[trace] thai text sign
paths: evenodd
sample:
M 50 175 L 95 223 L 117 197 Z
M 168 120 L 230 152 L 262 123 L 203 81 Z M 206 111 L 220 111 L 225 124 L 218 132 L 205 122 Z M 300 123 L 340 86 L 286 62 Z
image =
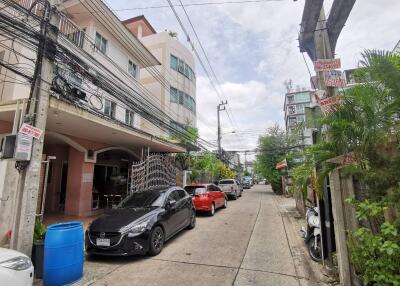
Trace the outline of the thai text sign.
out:
M 34 138 L 39 139 L 41 136 L 43 132 L 41 129 L 35 127 L 25 123 L 23 123 L 19 131 L 21 133 Z
M 323 99 L 319 102 L 321 109 L 324 114 L 327 114 L 336 110 L 337 110 L 338 107 L 341 101 L 341 96 L 339 95 L 331 97 L 330 97 Z
M 319 59 L 314 62 L 314 68 L 316 72 L 323 71 L 327 71 L 341 68 L 341 60 L 339 59 Z
M 346 86 L 346 80 L 344 77 L 342 71 L 332 70 L 330 71 L 325 71 L 324 74 L 324 80 L 325 86 L 330 87 L 342 87 Z

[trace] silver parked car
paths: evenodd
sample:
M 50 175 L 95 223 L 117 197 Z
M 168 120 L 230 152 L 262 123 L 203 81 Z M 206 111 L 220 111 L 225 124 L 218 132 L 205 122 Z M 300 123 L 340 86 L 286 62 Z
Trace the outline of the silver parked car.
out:
M 243 189 L 240 187 L 235 179 L 222 179 L 224 180 L 220 180 L 218 184 L 219 188 L 228 196 L 233 198 L 235 200 L 242 195 L 242 193 Z

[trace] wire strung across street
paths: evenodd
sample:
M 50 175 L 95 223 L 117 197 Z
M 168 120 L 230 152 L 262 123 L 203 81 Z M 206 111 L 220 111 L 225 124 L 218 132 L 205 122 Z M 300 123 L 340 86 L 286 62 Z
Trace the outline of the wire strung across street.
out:
M 87 62 L 83 63 L 81 59 L 77 57 L 64 45 L 57 43 L 57 56 L 56 54 L 57 65 L 61 65 L 91 81 L 94 85 L 106 91 L 114 97 L 122 102 L 127 106 L 155 125 L 168 132 L 187 137 L 187 133 L 171 125 L 171 118 L 161 110 L 155 106 L 145 98 L 138 92 L 128 86 L 82 49 L 78 55 L 84 55 Z M 5 21 L 1 23 L 9 23 L 9 25 L 0 25 L 0 30 L 14 38 L 20 40 L 24 47 L 37 50 L 39 35 L 37 30 L 30 26 L 3 13 L 0 13 L 1 18 Z M 25 9 L 6 0 L 2 0 L 0 3 L 6 3 L 11 4 L 25 16 L 30 17 L 32 13 Z M 92 67 L 97 67 L 96 77 L 90 74 L 88 63 L 92 63 Z M 212 145 L 211 143 L 199 138 L 199 145 L 205 149 L 200 142 L 206 143 Z M 20 71 L 21 76 L 29 77 L 25 71 Z M 18 71 L 7 65 L 3 65 L 7 68 L 14 71 Z M 9 27 L 15 28 L 18 32 L 9 29 Z M 67 36 L 60 34 L 61 36 L 69 40 Z M 85 90 L 93 94 L 93 91 Z M 74 104 L 81 105 L 81 102 Z M 34 41 L 28 40 L 26 39 L 34 39 Z

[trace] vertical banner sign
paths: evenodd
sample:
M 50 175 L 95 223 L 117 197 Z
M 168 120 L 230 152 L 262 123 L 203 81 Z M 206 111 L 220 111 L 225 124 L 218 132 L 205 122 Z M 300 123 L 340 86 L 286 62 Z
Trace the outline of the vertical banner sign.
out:
M 314 68 L 316 72 L 327 71 L 338 69 L 342 68 L 341 67 L 341 62 L 340 58 L 336 59 L 319 59 L 314 62 Z
M 342 72 L 337 70 L 333 70 L 329 71 L 324 71 L 324 82 L 326 86 L 331 87 L 342 87 L 346 86 L 346 80 Z

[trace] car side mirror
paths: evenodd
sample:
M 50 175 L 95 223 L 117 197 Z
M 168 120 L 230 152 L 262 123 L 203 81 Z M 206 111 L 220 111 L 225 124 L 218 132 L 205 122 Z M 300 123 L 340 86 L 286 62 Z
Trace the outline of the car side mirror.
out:
M 176 200 L 172 200 L 168 201 L 166 206 L 168 210 L 169 209 L 174 209 L 176 206 Z

